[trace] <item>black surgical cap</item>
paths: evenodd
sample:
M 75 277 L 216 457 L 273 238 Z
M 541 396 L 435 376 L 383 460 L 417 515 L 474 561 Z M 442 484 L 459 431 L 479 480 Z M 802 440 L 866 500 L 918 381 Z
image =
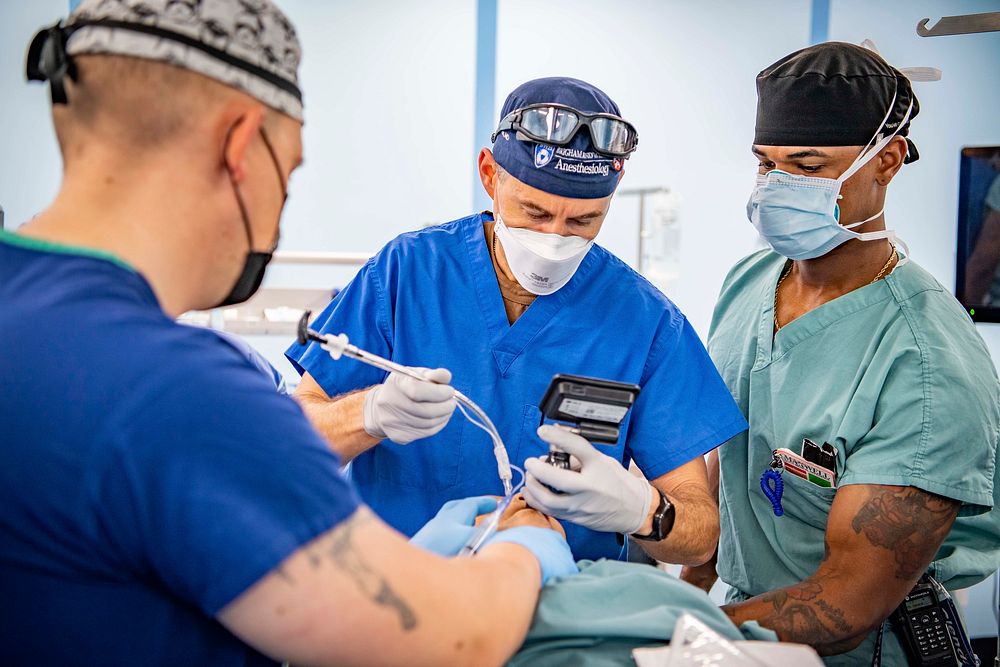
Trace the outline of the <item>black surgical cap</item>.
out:
M 866 146 L 877 132 L 886 134 L 895 132 L 912 100 L 910 120 L 918 114 L 919 106 L 908 78 L 873 51 L 863 47 L 841 42 L 826 42 L 794 52 L 763 70 L 757 77 L 758 101 L 754 144 L 773 146 Z M 907 138 L 908 151 L 907 164 L 919 158 L 914 144 Z M 906 137 L 910 128 L 908 121 L 896 134 Z M 880 126 L 891 102 L 894 108 L 885 123 Z

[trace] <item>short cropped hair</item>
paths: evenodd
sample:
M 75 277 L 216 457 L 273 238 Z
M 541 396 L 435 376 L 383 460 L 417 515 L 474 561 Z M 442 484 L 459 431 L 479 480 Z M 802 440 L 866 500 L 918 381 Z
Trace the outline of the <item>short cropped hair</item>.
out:
M 75 81 L 68 82 L 68 105 L 55 105 L 53 112 L 54 124 L 64 159 L 69 159 L 75 150 L 89 140 L 115 144 L 126 150 L 142 152 L 163 147 L 181 136 L 205 110 L 239 93 L 200 74 L 157 61 L 117 55 L 80 55 L 73 58 L 78 71 Z

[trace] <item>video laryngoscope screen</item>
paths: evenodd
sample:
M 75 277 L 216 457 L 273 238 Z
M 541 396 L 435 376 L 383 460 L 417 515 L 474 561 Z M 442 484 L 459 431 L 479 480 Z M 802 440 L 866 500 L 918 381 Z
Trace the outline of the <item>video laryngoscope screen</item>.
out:
M 640 391 L 637 385 L 574 375 L 560 374 L 554 377 L 539 406 L 544 418 L 575 424 L 581 435 L 595 443 L 614 444 L 619 440 L 619 426 L 634 403 Z

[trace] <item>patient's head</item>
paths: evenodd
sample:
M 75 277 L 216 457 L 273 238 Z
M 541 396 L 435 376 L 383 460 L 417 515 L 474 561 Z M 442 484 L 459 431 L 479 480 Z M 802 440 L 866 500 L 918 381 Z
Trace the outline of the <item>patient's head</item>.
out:
M 523 497 L 519 494 L 512 499 L 510 504 L 502 515 L 498 530 L 503 530 L 520 526 L 547 528 L 557 531 L 565 537 L 565 531 L 559 522 L 555 519 L 529 507 Z M 481 515 L 477 520 L 476 525 L 488 515 Z

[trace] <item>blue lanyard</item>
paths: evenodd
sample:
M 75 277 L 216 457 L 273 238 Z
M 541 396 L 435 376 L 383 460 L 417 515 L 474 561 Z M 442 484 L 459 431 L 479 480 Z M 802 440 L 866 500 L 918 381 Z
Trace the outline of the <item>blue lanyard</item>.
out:
M 761 476 L 760 483 L 761 489 L 765 497 L 770 501 L 775 516 L 779 517 L 783 516 L 783 509 L 781 504 L 781 500 L 783 492 L 783 483 L 782 476 L 783 464 L 774 453 L 771 463 Z

